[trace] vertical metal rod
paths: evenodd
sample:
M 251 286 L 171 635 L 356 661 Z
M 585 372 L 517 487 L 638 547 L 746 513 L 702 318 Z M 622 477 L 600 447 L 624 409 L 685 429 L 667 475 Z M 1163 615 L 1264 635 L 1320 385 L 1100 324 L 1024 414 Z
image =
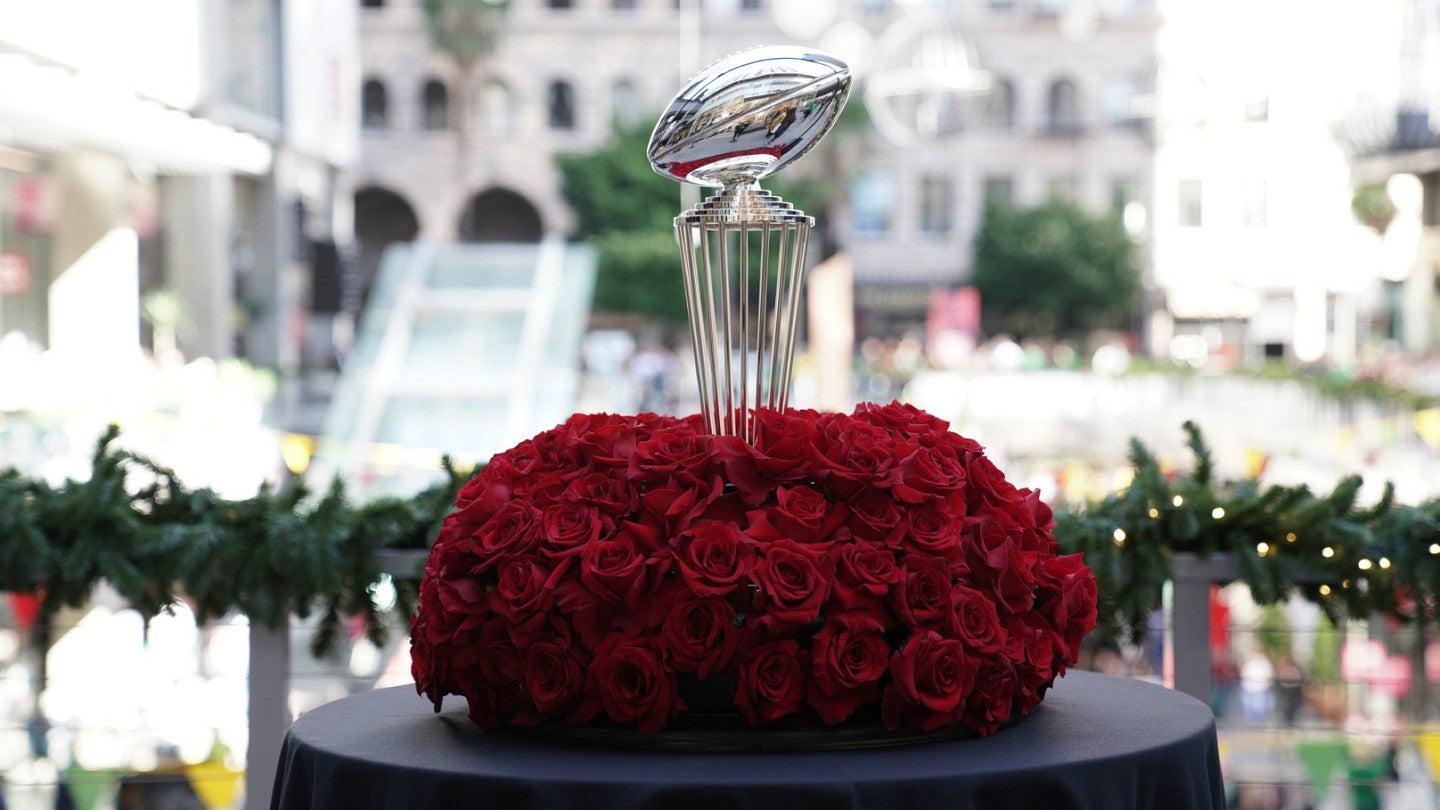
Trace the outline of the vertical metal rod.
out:
M 733 316 L 730 290 L 732 289 L 730 250 L 731 226 L 722 223 L 719 261 L 722 273 L 722 284 L 719 291 L 724 295 L 723 303 L 722 328 L 725 339 L 721 345 L 724 349 L 725 406 L 724 419 L 727 435 L 739 435 L 735 418 L 733 359 Z
M 784 324 L 782 305 L 784 281 L 786 266 L 785 258 L 790 241 L 791 227 L 783 224 L 780 231 L 780 238 L 777 253 L 778 258 L 775 276 L 775 302 L 774 323 L 769 354 L 771 361 L 768 398 L 770 407 L 779 409 L 779 402 L 777 394 L 780 384 L 781 366 L 779 350 Z
M 720 402 L 719 398 L 716 338 L 717 319 L 715 314 L 714 288 L 711 238 L 715 231 L 701 224 L 701 252 L 703 260 L 704 275 L 701 294 L 707 344 L 708 365 L 707 370 L 711 380 L 711 397 L 707 402 L 706 412 L 708 429 L 715 434 L 722 434 L 720 418 Z
M 692 335 L 692 354 L 695 365 L 700 401 L 705 403 L 709 386 L 699 323 L 703 320 L 698 299 L 698 267 L 694 234 L 690 226 L 681 217 L 676 219 L 675 226 L 681 250 L 684 288 Z
M 808 242 L 808 228 L 798 228 L 793 245 L 794 252 L 790 266 L 790 297 L 787 302 L 790 312 L 784 362 L 785 375 L 784 386 L 779 399 L 781 410 L 788 405 L 789 390 L 793 373 L 794 350 L 798 332 L 799 302 L 804 270 L 804 260 Z
M 742 223 L 739 227 L 737 248 L 740 252 L 739 261 L 739 282 L 738 295 L 740 308 L 739 317 L 739 334 L 733 344 L 740 349 L 740 370 L 738 391 L 739 397 L 739 433 L 748 443 L 751 439 L 750 420 L 751 409 L 749 403 L 749 361 L 748 344 L 750 303 L 749 288 L 749 253 L 750 231 L 748 224 Z
M 770 261 L 770 236 L 772 228 L 768 223 L 761 232 L 760 267 L 757 287 L 758 301 L 756 324 L 755 354 L 757 359 L 754 392 L 756 408 L 762 405 L 762 389 L 767 370 L 764 365 L 767 357 L 764 346 L 768 323 L 767 314 L 769 310 L 767 299 L 768 272 Z M 768 357 L 770 369 L 774 367 L 775 358 L 772 353 Z

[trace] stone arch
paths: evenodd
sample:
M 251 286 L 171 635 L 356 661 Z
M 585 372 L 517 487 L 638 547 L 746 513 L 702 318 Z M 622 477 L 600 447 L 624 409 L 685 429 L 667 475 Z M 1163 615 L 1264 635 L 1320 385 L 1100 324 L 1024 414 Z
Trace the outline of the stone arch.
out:
M 466 206 L 461 216 L 458 231 L 459 240 L 463 242 L 539 242 L 545 230 L 539 212 L 533 203 L 517 192 L 502 188 L 491 188 L 474 195 Z
M 413 207 L 401 194 L 382 187 L 370 186 L 357 190 L 354 197 L 354 230 L 363 296 L 368 297 L 369 290 L 375 279 L 384 250 L 393 243 L 414 241 L 419 233 L 419 219 Z

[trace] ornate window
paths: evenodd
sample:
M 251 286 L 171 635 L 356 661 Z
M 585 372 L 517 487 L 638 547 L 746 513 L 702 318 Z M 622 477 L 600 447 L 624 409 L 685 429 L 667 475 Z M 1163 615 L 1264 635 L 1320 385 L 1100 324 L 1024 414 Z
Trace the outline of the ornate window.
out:
M 1077 134 L 1080 128 L 1079 103 L 1079 93 L 1074 81 L 1068 78 L 1060 78 L 1051 83 L 1047 96 L 1047 129 L 1054 134 Z
M 550 84 L 547 103 L 548 119 L 549 126 L 553 129 L 562 130 L 573 130 L 575 126 L 575 107 L 574 92 L 570 83 L 562 80 L 557 80 Z
M 424 128 L 428 130 L 442 130 L 449 127 L 449 110 L 448 89 L 443 82 L 433 78 L 425 81 L 423 86 L 422 95 L 423 112 L 422 119 Z
M 362 99 L 361 118 L 363 127 L 371 129 L 383 129 L 389 126 L 388 110 L 388 96 L 387 89 L 384 83 L 377 79 L 372 78 L 364 81 L 362 88 Z

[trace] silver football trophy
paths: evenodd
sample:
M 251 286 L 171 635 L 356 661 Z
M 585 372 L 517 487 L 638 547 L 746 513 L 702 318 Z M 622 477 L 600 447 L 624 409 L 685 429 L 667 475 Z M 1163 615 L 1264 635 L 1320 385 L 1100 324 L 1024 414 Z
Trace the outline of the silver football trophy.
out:
M 714 434 L 752 438 L 751 412 L 758 407 L 784 409 L 789 398 L 809 233 L 815 221 L 757 183 L 806 153 L 830 130 L 844 105 L 852 84 L 848 65 L 833 57 L 798 47 L 762 47 L 739 52 L 711 65 L 691 80 L 663 113 L 649 141 L 648 157 L 655 172 L 675 180 L 721 189 L 675 219 L 702 409 L 707 429 Z

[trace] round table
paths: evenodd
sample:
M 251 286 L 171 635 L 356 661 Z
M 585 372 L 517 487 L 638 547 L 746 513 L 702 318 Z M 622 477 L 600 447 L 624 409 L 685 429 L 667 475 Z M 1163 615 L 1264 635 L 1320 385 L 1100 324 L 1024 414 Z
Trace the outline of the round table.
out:
M 483 731 L 468 721 L 463 700 L 447 697 L 440 715 L 409 686 L 357 694 L 320 707 L 298 718 L 286 735 L 271 803 L 273 810 L 349 808 L 646 808 L 796 810 L 880 808 L 1146 808 L 1177 810 L 1225 806 L 1213 716 L 1207 706 L 1184 694 L 1139 681 L 1073 671 L 1059 681 L 1032 715 L 990 736 L 877 749 L 792 753 L 680 753 L 600 747 L 535 738 L 511 731 Z

